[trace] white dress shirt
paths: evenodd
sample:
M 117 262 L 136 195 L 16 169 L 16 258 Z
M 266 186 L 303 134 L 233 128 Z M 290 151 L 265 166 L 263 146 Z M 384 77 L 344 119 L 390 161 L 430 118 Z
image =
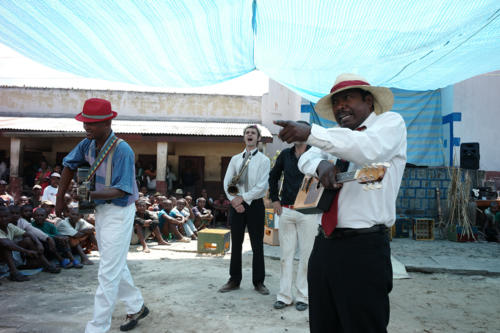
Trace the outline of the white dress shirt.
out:
M 239 194 L 249 206 L 253 200 L 262 198 L 266 195 L 268 187 L 268 180 L 270 169 L 270 159 L 261 152 L 258 152 L 252 156 L 247 168 L 248 176 L 248 191 L 245 192 L 243 181 L 245 180 L 241 178 L 238 186 Z M 227 192 L 227 188 L 232 178 L 239 173 L 241 167 L 244 160 L 243 155 L 246 152 L 244 151 L 239 154 L 233 156 L 230 161 L 224 179 L 224 190 L 229 200 L 233 200 L 236 196 L 231 195 Z M 253 154 L 257 148 L 249 153 Z
M 350 162 L 348 172 L 376 162 L 386 162 L 390 165 L 381 183 L 382 189 L 364 190 L 363 185 L 354 181 L 344 183 L 339 195 L 338 209 L 338 228 L 368 228 L 378 224 L 384 224 L 389 227 L 394 224 L 396 213 L 396 201 L 406 162 L 406 127 L 403 119 L 398 113 L 386 112 L 379 115 L 372 113 L 360 126 L 367 126 L 365 131 L 354 131 L 347 128 L 325 128 L 312 124 L 311 133 L 306 143 L 313 147 L 303 154 L 299 161 L 299 169 L 305 174 L 317 176 L 316 170 L 321 160 L 335 160 L 341 158 Z M 321 223 L 320 217 L 317 223 Z

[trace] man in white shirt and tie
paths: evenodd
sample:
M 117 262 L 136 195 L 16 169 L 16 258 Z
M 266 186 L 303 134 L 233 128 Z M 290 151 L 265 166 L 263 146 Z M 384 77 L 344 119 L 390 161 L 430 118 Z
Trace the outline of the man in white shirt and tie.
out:
M 392 271 L 389 242 L 386 230 L 395 223 L 395 204 L 406 162 L 406 127 L 403 119 L 398 113 L 389 112 L 393 103 L 393 94 L 388 88 L 372 86 L 362 77 L 352 74 L 343 74 L 338 77 L 330 93 L 317 102 L 315 109 L 319 116 L 337 122 L 340 127 L 326 128 L 315 125 L 310 126 L 290 121 L 275 121 L 283 128 L 278 136 L 286 142 L 306 141 L 312 148 L 301 156 L 298 167 L 303 173 L 317 176 L 325 188 L 340 189 L 336 198 L 328 211 L 322 214 L 318 234 L 310 257 L 308 271 L 310 332 L 386 332 L 389 321 L 389 294 L 392 288 Z M 387 162 L 389 166 L 378 190 L 365 191 L 362 185 L 356 182 L 340 184 L 335 181 L 338 168 L 328 160 L 337 160 L 351 171 L 375 162 Z
M 220 288 L 218 292 L 227 292 L 239 289 L 242 278 L 242 246 L 246 227 L 248 230 L 253 253 L 252 270 L 252 280 L 255 290 L 261 294 L 266 295 L 270 292 L 264 285 L 265 271 L 264 262 L 263 245 L 265 210 L 263 199 L 268 189 L 268 179 L 270 168 L 270 159 L 258 150 L 257 145 L 261 137 L 260 131 L 256 125 L 249 125 L 244 130 L 243 134 L 246 147 L 243 152 L 232 157 L 228 166 L 224 179 L 224 189 L 228 198 L 231 202 L 229 216 L 231 227 L 232 248 L 230 266 L 230 280 Z

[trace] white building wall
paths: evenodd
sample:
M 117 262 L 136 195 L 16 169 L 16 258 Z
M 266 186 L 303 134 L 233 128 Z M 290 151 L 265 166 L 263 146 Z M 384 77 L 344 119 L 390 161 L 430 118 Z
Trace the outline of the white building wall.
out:
M 266 154 L 271 157 L 274 156 L 277 150 L 282 150 L 287 147 L 292 146 L 281 141 L 277 136 L 281 127 L 273 124 L 273 120 L 292 120 L 294 121 L 301 120 L 301 116 L 300 112 L 301 108 L 301 97 L 277 82 L 270 79 L 269 82 L 269 93 L 262 95 L 262 124 L 270 130 L 271 134 L 273 134 L 273 143 L 267 144 L 266 147 Z
M 0 89 L 0 115 L 4 116 L 35 117 L 45 116 L 54 117 L 72 117 L 81 111 L 85 100 L 89 98 L 102 98 L 107 99 L 111 102 L 113 110 L 118 111 L 118 119 L 165 120 L 213 121 L 250 122 L 260 122 L 261 110 L 261 97 L 248 96 L 209 95 L 162 93 L 118 91 L 86 90 L 5 87 Z
M 454 123 L 454 127 L 455 137 L 459 137 L 461 143 L 478 142 L 480 146 L 480 169 L 488 171 L 500 171 L 500 148 L 498 144 L 500 140 L 500 107 L 498 102 L 500 93 L 500 71 L 494 72 L 474 77 L 456 84 L 453 86 L 453 112 L 458 112 L 462 114 L 462 121 Z M 459 147 L 455 149 L 457 163 L 460 159 L 460 153 Z

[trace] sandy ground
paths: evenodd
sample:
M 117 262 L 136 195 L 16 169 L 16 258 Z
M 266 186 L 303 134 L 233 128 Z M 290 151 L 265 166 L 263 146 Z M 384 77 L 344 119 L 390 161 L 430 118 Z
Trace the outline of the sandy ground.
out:
M 196 253 L 196 241 L 189 244 L 176 243 L 171 246 L 151 246 L 152 251 L 148 254 L 137 252 L 138 246 L 132 246 L 127 259 L 136 284 L 141 290 L 152 313 L 132 332 L 273 332 L 308 332 L 308 312 L 299 312 L 292 306 L 279 311 L 272 308 L 279 286 L 279 260 L 266 257 L 266 284 L 272 293 L 267 297 L 254 292 L 251 280 L 251 256 L 248 238 L 246 238 L 244 247 L 246 251 L 243 258 L 243 280 L 240 290 L 225 294 L 218 293 L 217 289 L 228 280 L 229 256 L 200 255 Z M 388 332 L 500 332 L 500 278 L 496 277 L 410 273 L 411 279 L 395 280 L 391 300 L 391 319 Z M 0 282 L 0 332 L 83 332 L 86 322 L 92 317 L 93 297 L 97 284 L 98 253 L 93 253 L 91 259 L 97 264 L 79 269 L 68 269 L 57 275 L 42 273 L 33 276 L 30 282 L 20 283 L 11 282 L 4 278 Z M 111 332 L 118 332 L 125 313 L 123 304 L 119 302 L 114 313 Z

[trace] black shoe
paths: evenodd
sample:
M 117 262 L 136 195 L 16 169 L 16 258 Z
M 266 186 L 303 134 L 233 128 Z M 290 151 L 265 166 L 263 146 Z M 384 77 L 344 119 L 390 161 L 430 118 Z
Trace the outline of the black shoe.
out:
M 254 288 L 257 292 L 263 295 L 269 295 L 270 292 L 269 291 L 266 286 L 262 283 L 259 284 L 254 287 Z
M 292 304 L 287 304 L 281 301 L 276 301 L 273 306 L 275 310 L 276 309 L 278 309 L 279 310 L 284 308 Z
M 229 280 L 226 284 L 221 287 L 218 291 L 222 293 L 228 292 L 239 289 L 240 287 L 239 283 L 234 282 L 236 281 Z
M 143 305 L 140 311 L 134 314 L 127 314 L 125 323 L 120 326 L 120 331 L 128 331 L 134 328 L 138 323 L 138 322 L 149 314 L 149 309 L 144 305 Z
M 308 308 L 308 304 L 299 301 L 299 302 L 296 303 L 296 309 L 299 311 L 304 311 Z

